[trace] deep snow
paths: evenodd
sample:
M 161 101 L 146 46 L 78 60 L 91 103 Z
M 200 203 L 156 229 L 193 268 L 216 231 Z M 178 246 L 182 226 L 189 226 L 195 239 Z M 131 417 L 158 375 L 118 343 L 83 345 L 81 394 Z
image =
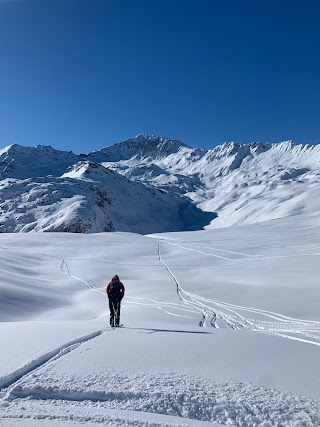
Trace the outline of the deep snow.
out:
M 320 426 L 319 352 L 320 348 L 319 288 L 320 220 L 316 214 L 308 214 L 259 224 L 194 232 L 170 233 L 146 236 L 129 233 L 106 233 L 86 235 L 61 233 L 1 234 L 0 239 L 1 307 L 0 342 L 1 370 L 0 426 L 69 426 L 102 424 L 116 426 L 142 426 L 205 425 L 212 422 L 240 426 L 287 427 Z M 127 287 L 121 317 L 124 327 L 112 331 L 108 326 L 108 310 L 104 287 L 116 272 Z

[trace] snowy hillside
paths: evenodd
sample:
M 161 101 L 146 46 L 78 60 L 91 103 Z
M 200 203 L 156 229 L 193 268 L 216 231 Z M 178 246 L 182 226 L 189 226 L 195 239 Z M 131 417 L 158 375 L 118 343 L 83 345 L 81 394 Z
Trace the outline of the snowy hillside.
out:
M 56 231 L 80 232 L 85 233 L 121 230 L 142 233 L 189 229 L 197 225 L 206 223 L 208 215 L 186 200 L 176 195 L 168 194 L 164 190 L 151 189 L 140 183 L 135 183 L 118 174 L 98 164 L 86 161 L 82 161 L 73 166 L 69 167 L 61 177 L 42 177 L 19 180 L 15 179 L 7 179 L 0 181 L 0 231 L 5 232 Z
M 184 148 L 190 148 L 182 142 L 158 136 L 149 136 L 141 134 L 138 136 L 91 153 L 87 156 L 91 159 L 95 159 L 96 162 L 101 162 L 106 160 L 110 161 L 129 160 L 133 158 L 137 160 L 141 160 L 149 158 L 162 159 L 181 152 Z
M 0 179 L 11 178 L 16 178 L 21 179 L 45 176 L 49 175 L 58 176 L 62 174 L 67 167 L 77 162 L 79 159 L 77 155 L 71 152 L 55 150 L 50 146 L 25 147 L 15 144 L 0 150 Z
M 132 156 L 122 155 L 121 143 L 106 150 L 101 150 L 99 160 L 132 180 L 137 180 L 186 195 L 205 211 L 217 213 L 217 217 L 207 228 L 223 227 L 240 224 L 260 222 L 301 213 L 319 211 L 319 204 L 313 200 L 318 199 L 318 189 L 320 182 L 320 146 L 299 145 L 289 141 L 273 144 L 259 142 L 243 145 L 231 142 L 220 145 L 211 150 L 200 150 L 181 145 L 169 154 L 163 154 L 155 147 L 154 154 L 150 148 L 150 137 L 145 137 L 145 143 L 147 147 L 145 156 Z M 134 139 L 122 143 L 124 147 L 134 145 Z M 106 155 L 105 162 L 102 155 Z
M 181 142 L 161 137 L 140 135 L 134 138 L 88 154 L 77 154 L 55 150 L 51 147 L 40 146 L 33 148 L 13 145 L 0 150 L 0 183 L 1 187 L 0 214 L 0 232 L 33 231 L 68 231 L 91 232 L 114 230 L 130 231 L 144 233 L 217 228 L 259 222 L 306 213 L 317 212 L 320 208 L 320 146 L 296 145 L 291 141 L 274 144 L 257 142 L 243 145 L 232 142 L 226 143 L 209 150 L 191 148 Z
M 146 236 L 129 233 L 76 234 L 56 233 L 2 234 L 0 249 L 0 359 L 0 427 L 74 427 L 100 425 L 131 427 L 199 427 L 224 425 L 242 427 L 320 427 L 319 353 L 320 349 L 319 282 L 320 224 L 318 215 L 308 214 L 265 223 L 203 231 L 157 234 Z M 109 311 L 104 287 L 115 273 L 119 274 L 126 288 L 121 314 L 122 328 L 113 330 L 108 327 Z M 83 172 L 83 164 L 69 171 L 75 177 Z

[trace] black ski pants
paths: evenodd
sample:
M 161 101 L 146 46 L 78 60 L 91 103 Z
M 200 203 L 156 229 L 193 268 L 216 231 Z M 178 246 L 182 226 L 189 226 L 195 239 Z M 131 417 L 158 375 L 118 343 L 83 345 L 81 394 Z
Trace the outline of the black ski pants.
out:
M 110 324 L 112 327 L 117 326 L 119 326 L 120 322 L 120 316 L 121 300 L 113 300 L 109 298 L 110 319 Z

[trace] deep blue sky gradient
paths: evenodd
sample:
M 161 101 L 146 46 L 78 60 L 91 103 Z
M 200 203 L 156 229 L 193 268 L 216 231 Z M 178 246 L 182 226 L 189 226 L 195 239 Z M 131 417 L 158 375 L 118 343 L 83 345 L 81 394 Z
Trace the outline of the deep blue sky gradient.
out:
M 38 144 L 51 145 L 56 148 L 84 152 L 110 145 L 141 133 L 160 135 L 178 139 L 192 146 L 210 148 L 227 140 L 245 143 L 257 140 L 273 142 L 290 139 L 300 143 L 320 143 L 320 3 L 317 1 L 186 0 L 0 0 L 0 147 L 15 143 L 34 146 Z

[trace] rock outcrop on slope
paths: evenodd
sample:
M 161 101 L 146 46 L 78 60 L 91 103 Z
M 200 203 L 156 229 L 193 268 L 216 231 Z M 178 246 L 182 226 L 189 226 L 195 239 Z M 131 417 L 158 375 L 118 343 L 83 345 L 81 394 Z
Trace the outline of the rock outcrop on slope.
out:
M 228 142 L 209 150 L 192 148 L 179 141 L 155 136 L 138 135 L 138 136 L 91 153 L 78 155 L 71 152 L 56 150 L 50 146 L 24 147 L 15 144 L 0 150 L 0 232 L 52 231 L 93 232 L 120 230 L 144 233 L 220 227 L 264 221 L 309 212 L 317 213 L 320 208 L 320 168 L 320 147 L 300 144 L 289 141 L 274 144 L 259 142 L 241 145 L 234 142 Z
M 80 161 L 74 165 L 69 167 L 61 177 L 47 176 L 23 179 L 9 178 L 0 181 L 0 232 L 46 232 L 53 231 L 85 233 L 115 231 L 125 231 L 141 233 L 146 233 L 192 229 L 204 226 L 214 215 L 203 212 L 188 200 L 177 195 L 155 188 L 150 188 L 141 183 L 131 181 L 115 172 L 107 169 L 102 165 L 88 161 Z M 197 220 L 194 224 L 190 218 Z
M 182 143 L 169 153 L 162 154 L 158 147 L 162 148 L 157 138 L 146 137 L 145 142 L 147 148 L 145 156 L 122 157 L 120 144 L 101 150 L 99 159 L 104 165 L 117 171 L 131 180 L 143 182 L 148 185 L 153 185 L 171 192 L 185 195 L 204 211 L 216 213 L 217 217 L 206 227 L 211 228 L 258 222 L 309 212 L 317 212 L 320 207 L 319 199 L 320 193 L 318 189 L 320 182 L 320 146 L 314 145 L 295 144 L 292 140 L 273 144 L 262 142 L 255 142 L 248 144 L 238 144 L 234 142 L 228 142 L 209 150 L 191 148 Z M 134 146 L 134 138 L 121 144 Z M 149 148 L 153 143 L 153 151 Z

